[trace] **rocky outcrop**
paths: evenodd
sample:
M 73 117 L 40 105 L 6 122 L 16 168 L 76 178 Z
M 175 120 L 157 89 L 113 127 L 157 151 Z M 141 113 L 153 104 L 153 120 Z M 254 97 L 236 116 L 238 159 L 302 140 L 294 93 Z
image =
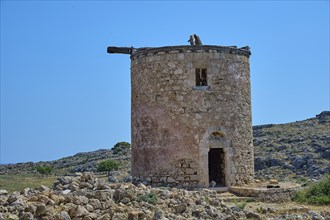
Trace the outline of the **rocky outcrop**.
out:
M 313 118 L 305 120 L 286 124 L 276 125 L 272 124 L 268 125 L 256 126 L 254 128 L 255 177 L 261 179 L 268 179 L 275 178 L 281 180 L 309 181 L 319 179 L 324 175 L 330 173 L 330 136 L 329 132 L 330 124 L 330 111 L 324 111 Z

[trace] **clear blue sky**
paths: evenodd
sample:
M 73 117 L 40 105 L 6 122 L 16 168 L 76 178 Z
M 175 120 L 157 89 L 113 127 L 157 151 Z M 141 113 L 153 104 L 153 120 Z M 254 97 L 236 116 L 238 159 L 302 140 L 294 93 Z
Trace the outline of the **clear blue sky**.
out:
M 150 46 L 186 45 L 190 34 L 197 33 L 204 44 L 231 46 L 250 46 L 252 51 L 251 66 L 253 124 L 284 123 L 310 118 L 325 110 L 329 110 L 329 1 L 243 1 L 199 2 L 191 1 L 173 2 L 159 2 L 69 1 L 1 1 L 1 163 L 52 160 L 80 152 L 112 147 L 118 141 L 130 141 L 130 60 L 128 55 L 110 55 L 105 52 L 108 45 L 141 47 Z

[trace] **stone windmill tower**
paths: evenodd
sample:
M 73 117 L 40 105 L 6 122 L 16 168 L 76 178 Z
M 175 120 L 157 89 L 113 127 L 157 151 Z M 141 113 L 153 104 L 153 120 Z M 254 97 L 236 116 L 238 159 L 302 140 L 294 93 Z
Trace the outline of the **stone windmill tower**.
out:
M 153 185 L 198 186 L 208 187 L 210 182 L 214 181 L 219 186 L 243 185 L 253 180 L 254 170 L 251 113 L 250 74 L 249 61 L 250 51 L 248 47 L 202 45 L 197 35 L 191 35 L 190 40 L 191 45 L 158 47 L 159 48 L 128 48 L 108 47 L 108 53 L 123 53 L 130 54 L 131 62 L 131 121 L 132 155 L 131 162 L 133 179 L 137 182 L 145 181 Z

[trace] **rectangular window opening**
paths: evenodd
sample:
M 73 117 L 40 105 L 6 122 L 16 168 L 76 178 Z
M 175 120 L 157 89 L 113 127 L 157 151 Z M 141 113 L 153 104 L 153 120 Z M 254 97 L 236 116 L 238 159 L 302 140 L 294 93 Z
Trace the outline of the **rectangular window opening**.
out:
M 195 70 L 196 86 L 207 86 L 207 69 L 201 68 L 203 69 L 199 68 L 196 68 Z
M 201 80 L 201 85 L 203 86 L 207 86 L 207 73 L 206 69 L 202 69 Z
M 200 69 L 195 69 L 195 74 L 196 82 L 196 86 L 200 86 Z

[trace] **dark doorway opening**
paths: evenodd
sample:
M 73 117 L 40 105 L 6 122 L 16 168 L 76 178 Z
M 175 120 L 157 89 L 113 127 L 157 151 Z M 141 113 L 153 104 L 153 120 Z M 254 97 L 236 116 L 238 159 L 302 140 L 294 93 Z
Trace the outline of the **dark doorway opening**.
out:
M 209 178 L 209 182 L 214 181 L 216 182 L 216 186 L 220 187 L 221 186 L 225 186 L 225 154 L 223 149 L 221 148 L 211 148 L 208 154 L 208 158 Z

